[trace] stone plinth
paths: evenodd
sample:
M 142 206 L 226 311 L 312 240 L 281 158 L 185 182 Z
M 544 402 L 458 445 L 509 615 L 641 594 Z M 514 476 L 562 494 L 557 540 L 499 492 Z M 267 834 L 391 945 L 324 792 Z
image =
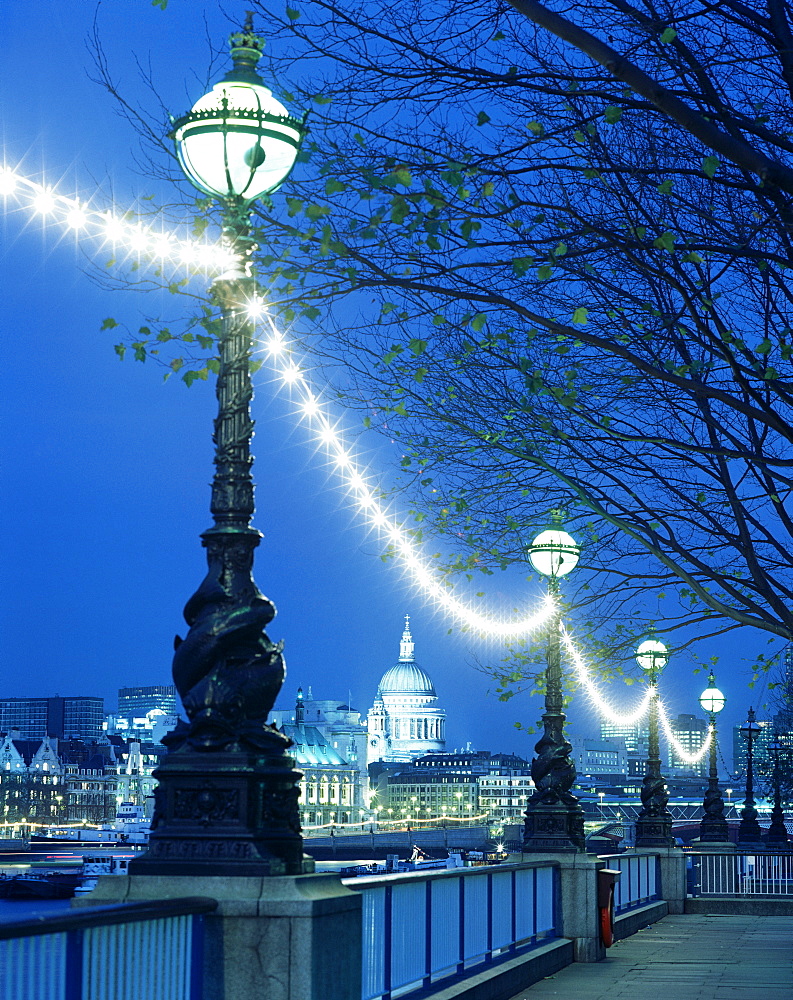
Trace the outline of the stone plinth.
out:
M 545 854 L 532 850 L 530 857 L 532 861 L 552 861 L 558 864 L 560 872 L 560 897 L 557 902 L 560 921 L 559 934 L 573 942 L 573 957 L 575 962 L 596 962 L 605 958 L 606 950 L 601 940 L 597 887 L 597 871 L 606 867 L 606 863 L 584 853 L 552 852 Z
M 272 1000 L 361 1000 L 362 953 L 361 894 L 346 888 L 337 876 L 331 874 L 271 877 L 132 876 L 102 876 L 95 891 L 73 902 L 80 907 L 200 895 L 214 898 L 220 903 L 215 913 L 205 917 L 205 938 L 202 1000 L 253 1000 L 260 996 Z

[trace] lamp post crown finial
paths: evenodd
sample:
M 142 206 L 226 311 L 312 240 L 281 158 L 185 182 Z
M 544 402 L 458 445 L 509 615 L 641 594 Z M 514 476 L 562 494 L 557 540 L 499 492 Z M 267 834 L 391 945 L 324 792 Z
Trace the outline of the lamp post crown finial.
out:
M 256 67 L 262 55 L 266 41 L 254 32 L 253 25 L 253 11 L 247 11 L 245 22 L 241 30 L 232 33 L 229 37 L 230 52 L 234 66 L 226 78 L 245 79 L 249 82 L 262 83 L 256 71 Z

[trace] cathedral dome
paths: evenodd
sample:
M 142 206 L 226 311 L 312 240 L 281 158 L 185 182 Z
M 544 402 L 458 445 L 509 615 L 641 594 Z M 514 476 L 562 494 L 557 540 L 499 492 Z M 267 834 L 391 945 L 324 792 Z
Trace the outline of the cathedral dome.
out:
M 381 694 L 399 694 L 406 695 L 417 694 L 435 696 L 436 694 L 432 681 L 422 668 L 414 661 L 405 661 L 401 660 L 384 674 L 380 682 L 379 689 Z

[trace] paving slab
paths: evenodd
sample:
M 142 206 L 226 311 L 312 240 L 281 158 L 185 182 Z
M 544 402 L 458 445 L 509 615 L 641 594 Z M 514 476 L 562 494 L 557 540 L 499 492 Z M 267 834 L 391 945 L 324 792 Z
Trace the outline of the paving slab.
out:
M 681 914 L 668 916 L 613 946 L 604 961 L 590 964 L 576 963 L 516 994 L 511 1000 L 793 1000 L 793 916 L 738 916 L 703 914 Z

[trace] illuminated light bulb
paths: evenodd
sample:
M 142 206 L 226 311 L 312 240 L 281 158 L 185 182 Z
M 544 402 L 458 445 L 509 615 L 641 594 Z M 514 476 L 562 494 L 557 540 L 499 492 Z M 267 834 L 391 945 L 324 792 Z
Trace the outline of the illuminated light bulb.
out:
M 17 188 L 17 177 L 13 170 L 6 168 L 0 168 L 0 194 L 5 195 L 11 194 Z
M 282 380 L 289 384 L 298 381 L 301 377 L 299 369 L 294 365 L 290 365 L 282 370 L 281 375 Z
M 251 319 L 255 319 L 260 317 L 264 311 L 264 305 L 262 301 L 257 299 L 249 301 L 246 305 L 246 311 Z
M 43 189 L 31 201 L 36 212 L 42 215 L 46 215 L 54 210 L 56 202 L 54 197 L 50 191 Z
M 105 232 L 108 238 L 115 242 L 120 242 L 126 240 L 127 228 L 123 222 L 116 217 L 108 214 L 105 223 Z
M 130 248 L 140 253 L 146 250 L 149 244 L 149 234 L 140 227 L 134 227 L 127 237 Z
M 155 256 L 161 258 L 166 258 L 171 256 L 174 251 L 174 244 L 166 237 L 155 237 L 151 243 L 150 252 Z
M 88 214 L 77 203 L 66 215 L 66 222 L 69 227 L 76 230 L 84 228 L 88 222 Z
M 311 417 L 316 416 L 320 409 L 316 400 L 312 397 L 304 401 L 302 405 L 302 410 L 305 415 Z
M 285 349 L 285 341 L 279 336 L 277 337 L 273 337 L 266 341 L 264 345 L 272 357 L 279 354 Z
M 349 484 L 352 489 L 359 491 L 365 489 L 365 483 L 360 474 L 354 471 L 349 477 Z
M 189 266 L 198 263 L 200 256 L 197 246 L 187 243 L 183 243 L 180 247 L 178 256 L 181 263 Z
M 222 271 L 235 267 L 237 263 L 237 259 L 233 253 L 231 253 L 223 248 L 211 247 L 208 256 L 208 265 Z
M 370 492 L 367 491 L 359 497 L 357 501 L 359 505 L 363 508 L 368 508 L 372 507 L 375 503 L 374 498 Z
M 335 443 L 337 435 L 333 428 L 328 425 L 321 430 L 320 435 L 320 440 L 326 444 L 331 444 Z
M 341 449 L 339 449 L 335 457 L 336 464 L 341 468 L 345 468 L 351 466 L 351 459 L 348 453 Z

